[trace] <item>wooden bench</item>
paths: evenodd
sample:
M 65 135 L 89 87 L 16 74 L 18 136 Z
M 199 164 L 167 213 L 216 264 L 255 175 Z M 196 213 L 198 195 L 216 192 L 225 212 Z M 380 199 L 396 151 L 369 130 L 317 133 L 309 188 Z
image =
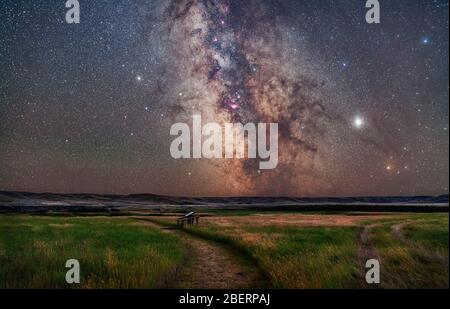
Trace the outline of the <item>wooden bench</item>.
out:
M 182 228 L 186 223 L 187 225 L 198 224 L 199 218 L 200 217 L 193 212 L 191 212 L 177 219 L 177 225 L 181 226 Z

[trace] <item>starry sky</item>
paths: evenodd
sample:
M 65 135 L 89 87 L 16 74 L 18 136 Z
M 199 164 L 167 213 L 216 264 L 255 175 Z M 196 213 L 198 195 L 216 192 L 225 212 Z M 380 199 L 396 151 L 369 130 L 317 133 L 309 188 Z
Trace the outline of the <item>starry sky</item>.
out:
M 69 193 L 146 193 L 197 196 L 346 196 L 448 194 L 449 176 L 448 102 L 449 98 L 449 0 L 381 0 L 381 24 L 366 24 L 364 0 L 191 0 L 81 1 L 81 24 L 66 24 L 64 0 L 0 0 L 0 190 Z M 256 159 L 173 159 L 170 155 L 170 126 L 177 121 L 189 122 L 194 114 L 200 114 L 205 122 L 275 122 L 279 124 L 279 164 L 275 170 L 260 170 Z

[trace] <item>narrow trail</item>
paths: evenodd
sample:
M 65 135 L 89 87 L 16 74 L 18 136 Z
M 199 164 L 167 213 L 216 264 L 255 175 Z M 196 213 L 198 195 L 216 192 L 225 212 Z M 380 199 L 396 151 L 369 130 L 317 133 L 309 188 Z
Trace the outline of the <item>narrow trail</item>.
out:
M 180 238 L 188 247 L 187 257 L 184 263 L 176 273 L 174 277 L 175 281 L 166 283 L 166 288 L 174 288 L 195 289 L 199 288 L 214 289 L 264 288 L 270 287 L 270 283 L 264 275 L 253 262 L 234 252 L 226 246 L 188 234 L 181 229 L 165 227 L 156 223 L 143 219 L 138 219 L 159 229 L 163 232 L 173 234 Z
M 364 227 L 362 231 L 359 235 L 359 237 L 358 258 L 363 261 L 365 266 L 365 262 L 369 259 L 376 259 L 378 258 L 378 254 L 375 249 L 371 246 L 370 241 L 370 234 L 373 228 L 377 227 L 380 224 L 372 224 L 364 226 Z
M 365 277 L 367 268 L 366 270 L 365 266 L 367 261 L 371 259 L 375 259 L 379 260 L 379 256 L 377 252 L 370 242 L 370 235 L 373 228 L 374 228 L 380 225 L 376 222 L 375 224 L 365 225 L 359 235 L 358 240 L 358 246 L 357 255 L 360 265 L 359 269 L 360 269 L 359 275 L 361 279 L 361 288 L 380 288 L 380 285 L 367 285 Z

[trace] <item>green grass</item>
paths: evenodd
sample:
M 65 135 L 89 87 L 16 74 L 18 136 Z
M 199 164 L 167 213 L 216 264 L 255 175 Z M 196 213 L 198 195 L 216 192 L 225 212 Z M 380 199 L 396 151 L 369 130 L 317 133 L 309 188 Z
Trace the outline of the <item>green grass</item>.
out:
M 359 234 L 366 225 L 376 224 L 369 232 L 368 243 L 380 260 L 381 272 L 381 288 L 448 288 L 449 282 L 448 258 L 449 254 L 448 242 L 449 226 L 448 214 L 397 214 L 392 216 L 376 217 L 363 221 L 357 226 L 311 227 L 279 224 L 262 226 L 257 223 L 217 225 L 213 219 L 185 229 L 189 233 L 208 239 L 223 243 L 253 259 L 268 276 L 274 288 L 368 288 L 364 280 L 364 263 L 357 254 L 360 248 Z M 124 217 L 101 217 L 0 215 L 0 288 L 151 288 L 163 286 L 183 258 L 186 248 L 184 243 L 173 235 L 165 233 L 141 221 Z M 79 259 L 81 266 L 81 284 L 72 286 L 65 283 L 65 261 L 72 258 Z M 217 212 L 222 216 L 226 213 L 230 215 L 229 222 L 236 222 L 234 216 L 248 216 L 258 213 L 248 211 L 235 213 Z M 156 216 L 147 219 L 173 226 L 174 220 Z M 393 232 L 392 226 L 402 224 L 400 236 Z
M 253 258 L 270 279 L 274 288 L 348 288 L 357 287 L 355 279 L 358 275 L 356 251 L 357 247 L 357 227 L 313 227 L 305 228 L 272 226 L 264 227 L 249 226 L 242 230 L 235 227 L 204 226 L 200 225 L 184 229 L 189 233 L 208 239 L 231 245 L 237 250 Z M 166 220 L 157 219 L 156 221 L 165 224 L 171 224 Z
M 247 231 L 260 234 L 262 238 L 271 239 L 273 235 L 277 235 L 272 243 L 261 242 L 252 244 L 250 249 L 256 259 L 260 260 L 262 266 L 267 269 L 275 287 L 280 288 L 344 288 L 353 286 L 357 275 L 355 252 L 356 248 L 356 228 L 318 228 L 266 227 L 247 229 Z
M 371 237 L 371 243 L 376 249 L 380 259 L 382 283 L 382 286 L 386 288 L 448 288 L 449 284 L 449 278 L 448 257 L 449 253 L 448 242 L 449 227 L 448 226 L 448 215 L 436 214 L 417 214 L 409 216 L 403 220 L 395 222 L 384 222 L 373 229 Z M 393 237 L 391 227 L 394 224 L 403 224 L 402 233 L 403 237 Z
M 275 288 L 365 288 L 370 287 L 393 288 L 448 288 L 448 251 L 448 214 L 396 214 L 385 218 L 376 218 L 363 221 L 360 226 L 340 227 L 312 227 L 272 225 L 268 226 L 260 226 L 253 224 L 243 226 L 234 225 L 218 226 L 213 221 L 184 229 L 189 233 L 231 245 L 255 259 L 258 265 L 266 272 Z M 381 286 L 368 286 L 364 279 L 365 265 L 358 253 L 362 245 L 359 240 L 359 234 L 365 225 L 378 224 L 370 230 L 369 245 L 380 260 L 381 272 Z M 392 226 L 402 224 L 402 238 L 392 232 Z M 171 224 L 171 222 L 159 217 L 157 221 Z M 246 216 L 253 214 L 245 212 Z
M 431 250 L 435 250 L 448 255 L 449 251 L 449 220 L 448 216 L 441 216 L 434 214 L 424 215 L 419 217 L 420 221 L 418 220 L 412 224 L 406 225 L 404 229 L 406 237 L 416 242 L 421 246 L 428 248 Z
M 0 288 L 157 288 L 183 258 L 184 246 L 173 235 L 163 234 L 151 226 L 139 225 L 135 221 L 122 218 L 92 217 L 39 217 L 20 215 L 0 215 Z M 72 258 L 80 261 L 81 275 L 81 284 L 69 285 L 65 282 L 65 261 Z
M 415 248 L 400 241 L 392 237 L 388 228 L 384 227 L 374 229 L 373 243 L 377 250 L 380 259 L 382 283 L 384 287 L 389 288 L 443 288 L 448 287 L 448 269 L 441 263 L 436 261 L 433 257 L 433 253 Z

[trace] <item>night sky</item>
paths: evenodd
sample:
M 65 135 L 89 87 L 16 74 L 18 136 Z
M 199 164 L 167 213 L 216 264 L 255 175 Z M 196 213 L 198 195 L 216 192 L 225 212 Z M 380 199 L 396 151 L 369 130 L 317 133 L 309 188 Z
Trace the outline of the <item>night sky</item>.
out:
M 448 0 L 381 0 L 381 24 L 366 24 L 365 0 L 193 0 L 81 1 L 81 24 L 66 24 L 64 0 L 0 0 L 0 190 L 70 193 L 145 193 L 204 196 L 267 195 L 318 196 L 415 195 L 448 193 L 449 177 L 449 104 L 449 11 Z M 170 155 L 170 127 L 175 121 L 189 122 L 193 114 L 201 114 L 205 122 L 279 122 L 279 164 L 275 170 L 259 170 L 255 159 L 175 160 Z

